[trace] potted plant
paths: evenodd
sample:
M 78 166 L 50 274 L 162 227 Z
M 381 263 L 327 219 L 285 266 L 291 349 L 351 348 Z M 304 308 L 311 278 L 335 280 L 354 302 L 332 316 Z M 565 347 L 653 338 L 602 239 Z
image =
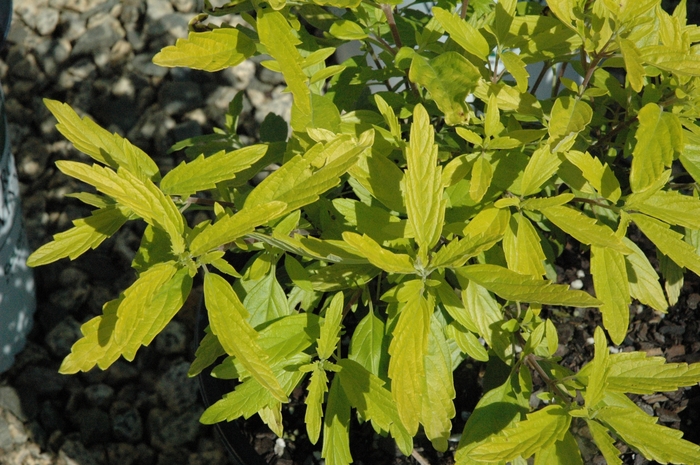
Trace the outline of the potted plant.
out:
M 700 364 L 669 363 L 641 352 L 611 352 L 627 335 L 632 299 L 661 313 L 674 303 L 685 270 L 700 274 L 699 117 L 700 28 L 686 24 L 685 0 L 669 15 L 660 8 L 660 1 L 550 0 L 547 5 L 513 0 L 447 1 L 423 10 L 367 0 L 322 0 L 295 2 L 234 1 L 216 9 L 206 2 L 205 11 L 192 22 L 189 37 L 161 50 L 155 64 L 217 71 L 259 54 L 270 57 L 261 65 L 283 74 L 294 102 L 289 125 L 272 115 L 260 126 L 260 143 L 241 148 L 234 129 L 241 101 L 231 102 L 227 129 L 181 143 L 193 157 L 163 175 L 143 151 L 58 102 L 46 101 L 60 131 L 96 164 L 58 161 L 59 170 L 97 189 L 75 195 L 96 210 L 31 255 L 30 266 L 75 257 L 97 246 L 130 219 L 148 223 L 133 265 L 139 278 L 81 329 L 83 335 L 61 365 L 63 374 L 107 367 L 121 356 L 129 361 L 165 327 L 201 276 L 209 325 L 189 373 L 194 376 L 223 356 L 215 375 L 240 381 L 236 388 L 207 409 L 201 420 L 209 424 L 257 415 L 281 436 L 282 406 L 298 385 L 307 389 L 305 423 L 311 441 L 323 440 L 322 455 L 329 465 L 352 463 L 347 432 L 353 411 L 378 432 L 392 435 L 402 453 L 409 455 L 420 430 L 438 451 L 447 449 L 455 410 L 453 372 L 466 357 L 486 363 L 489 386 L 466 423 L 455 456 L 457 464 L 514 462 L 583 463 L 574 431 L 586 430 L 608 463 L 621 463 L 615 439 L 655 461 L 700 464 L 700 448 L 644 412 L 627 395 L 673 390 L 700 382 Z M 575 373 L 557 362 L 558 334 L 549 314 L 595 307 L 603 320 L 593 336 L 595 356 Z M 555 260 L 572 243 L 589 256 L 595 295 L 556 282 Z M 360 41 L 363 54 L 332 65 L 333 52 L 348 41 Z M 215 27 L 207 17 L 238 13 L 247 25 Z M 532 407 L 533 377 L 543 384 L 543 406 Z M 187 210 L 210 210 L 212 219 L 189 224 Z M 279 167 L 257 184 L 249 180 L 275 162 Z M 547 76 L 553 77 L 550 91 L 542 99 L 535 96 Z M 232 266 L 238 253 L 250 257 L 241 268 Z M 573 68 L 581 80 L 564 78 L 565 68 Z

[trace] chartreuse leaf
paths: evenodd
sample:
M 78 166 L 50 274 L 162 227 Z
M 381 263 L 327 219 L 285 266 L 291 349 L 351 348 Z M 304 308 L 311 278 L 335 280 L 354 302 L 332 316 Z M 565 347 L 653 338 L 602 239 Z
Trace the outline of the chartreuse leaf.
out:
M 526 69 L 526 63 L 516 54 L 510 51 L 507 51 L 500 54 L 503 63 L 507 70 L 513 77 L 516 81 L 517 89 L 522 93 L 527 91 L 529 83 L 529 74 Z
M 445 116 L 445 123 L 452 126 L 466 122 L 469 118 L 469 110 L 465 102 L 466 95 L 474 89 L 481 76 L 479 69 L 457 52 L 448 51 L 428 60 L 417 53 L 413 55 L 409 75 L 410 80 L 427 88 L 432 98 Z
M 671 306 L 675 305 L 678 301 L 684 281 L 685 268 L 679 265 L 667 255 L 664 254 L 659 251 L 657 245 L 657 255 L 659 271 L 664 280 L 664 287 L 668 301 Z
M 585 307 L 599 307 L 602 303 L 583 291 L 569 290 L 569 286 L 553 284 L 549 281 L 532 276 L 524 275 L 500 266 L 487 264 L 465 266 L 455 270 L 460 275 L 475 282 L 505 299 L 515 301 L 554 305 Z
M 620 345 L 626 335 L 629 324 L 629 306 L 631 302 L 625 258 L 623 254 L 613 249 L 591 245 L 591 271 L 597 298 L 603 302 L 600 308 L 605 328 L 607 329 L 613 343 Z
M 376 152 L 372 152 L 360 157 L 355 165 L 348 170 L 351 176 L 370 192 L 372 196 L 388 208 L 393 211 L 405 213 L 406 209 L 401 191 L 404 175 L 403 171 L 393 162 L 386 157 Z
M 414 237 L 413 233 L 408 224 L 407 220 L 399 218 L 380 206 L 370 206 L 362 202 L 351 199 L 338 198 L 333 200 L 333 205 L 345 218 L 349 224 L 356 227 L 358 232 L 366 234 L 379 243 L 383 245 L 389 245 L 395 242 L 395 241 Z
M 675 153 L 681 153 L 684 147 L 683 138 L 683 131 L 678 117 L 673 114 L 663 111 L 657 103 L 649 103 L 640 110 L 638 115 L 639 125 L 635 133 L 636 144 L 633 150 L 630 177 L 630 185 L 633 192 L 638 192 L 653 184 L 656 180 L 660 178 L 665 168 L 670 167 Z
M 338 292 L 333 297 L 326 311 L 325 318 L 321 328 L 320 336 L 318 341 L 317 352 L 320 359 L 325 360 L 329 358 L 335 350 L 340 339 L 341 323 L 343 315 L 343 292 Z
M 612 202 L 616 202 L 621 197 L 621 191 L 619 182 L 608 164 L 603 165 L 599 159 L 592 156 L 587 152 L 583 152 L 572 150 L 564 152 L 564 155 L 568 161 L 575 165 L 582 173 L 585 179 L 604 197 Z
M 417 292 L 402 306 L 389 348 L 390 359 L 388 373 L 389 377 L 392 381 L 391 389 L 402 423 L 412 437 L 416 434 L 421 413 L 421 400 L 425 370 L 424 358 L 428 349 L 428 337 L 430 330 L 430 320 L 434 303 L 422 294 L 422 289 L 418 288 Z
M 573 8 L 575 3 L 569 0 L 550 0 L 547 4 L 554 14 L 569 28 L 573 28 L 572 23 L 574 15 Z
M 345 231 L 342 235 L 345 242 L 354 248 L 371 263 L 375 266 L 390 273 L 411 274 L 417 273 L 409 254 L 397 254 L 383 248 L 371 238 L 366 235 L 361 236 L 355 233 Z
M 535 454 L 534 465 L 583 465 L 583 461 L 580 449 L 573 435 L 568 430 L 564 435 L 563 439 L 555 442 L 549 446 L 543 448 Z
M 324 438 L 321 455 L 325 460 L 327 465 L 347 465 L 352 463 L 352 459 L 349 447 L 349 428 L 351 408 L 350 402 L 341 386 L 340 377 L 335 377 L 332 382 L 328 396 L 325 413 L 323 433 Z
M 172 244 L 173 253 L 178 254 L 184 252 L 185 244 L 182 235 L 184 231 L 184 222 L 181 214 L 170 197 L 163 194 L 150 179 L 140 179 L 126 169 L 121 169 L 116 173 L 109 168 L 104 168 L 97 165 L 89 166 L 85 164 L 66 160 L 56 161 L 57 167 L 64 173 L 93 186 L 99 191 L 113 198 L 123 205 L 129 208 L 149 224 L 156 226 L 167 232 Z
M 636 92 L 640 92 L 644 85 L 644 78 L 646 74 L 639 52 L 632 41 L 620 38 L 618 42 L 624 61 L 628 79 L 632 88 Z
M 376 428 L 385 431 L 389 431 L 396 441 L 399 448 L 405 455 L 410 455 L 413 445 L 412 438 L 401 423 L 396 406 L 388 389 L 384 387 L 385 382 L 375 375 L 369 372 L 358 363 L 348 359 L 342 359 L 337 362 L 341 369 L 338 375 L 343 390 L 351 404 L 366 421 L 371 421 Z
M 378 93 L 374 95 L 375 102 L 386 123 L 389 128 L 391 133 L 397 140 L 401 140 L 402 137 L 400 124 L 398 118 L 397 118 L 393 109 Z
M 615 432 L 618 437 L 642 454 L 645 458 L 663 463 L 675 463 L 696 464 L 700 463 L 700 446 L 682 439 L 683 433 L 678 430 L 662 426 L 657 424 L 658 418 L 648 415 L 641 410 L 632 402 L 628 401 L 624 407 L 618 406 L 606 406 L 596 411 L 596 419 L 604 423 Z
M 312 285 L 315 291 L 328 292 L 336 291 L 351 288 L 357 288 L 363 286 L 379 273 L 380 269 L 370 264 L 364 265 L 349 265 L 341 263 L 322 267 L 317 270 L 313 270 L 310 277 Z
M 456 322 L 451 322 L 445 329 L 447 335 L 454 340 L 461 351 L 476 360 L 486 362 L 490 359 L 487 351 L 480 343 L 476 336 Z
M 295 285 L 306 291 L 313 291 L 309 277 L 309 273 L 293 256 L 289 254 L 285 256 L 285 269 L 288 275 Z
M 168 67 L 184 67 L 213 72 L 237 65 L 253 55 L 256 50 L 255 42 L 236 28 L 219 28 L 210 31 L 202 32 L 189 32 L 187 39 L 179 38 L 174 45 L 165 47 L 153 57 L 153 62 L 159 66 Z
M 266 223 L 273 219 L 282 215 L 287 209 L 287 204 L 279 201 L 271 201 L 269 203 L 258 205 L 253 208 L 245 208 L 238 212 L 232 215 L 226 215 L 194 237 L 190 244 L 190 250 L 193 255 L 201 255 L 213 249 L 230 243 L 250 232 L 256 227 Z
M 423 424 L 426 435 L 431 441 L 435 449 L 443 452 L 447 450 L 451 427 L 451 419 L 456 415 L 453 400 L 456 394 L 452 374 L 453 369 L 451 357 L 441 324 L 433 314 L 430 320 L 430 330 L 425 358 L 424 391 L 422 397 L 421 422 Z
M 225 350 L 221 345 L 217 338 L 211 331 L 210 325 L 205 328 L 205 336 L 201 339 L 198 347 L 195 353 L 195 359 L 192 363 L 188 372 L 188 377 L 193 377 L 198 375 L 206 368 L 211 365 L 221 356 L 226 354 Z
M 609 227 L 603 224 L 599 224 L 596 220 L 587 216 L 575 209 L 562 205 L 543 208 L 540 211 L 553 223 L 565 232 L 569 234 L 577 240 L 585 244 L 610 248 L 618 251 L 624 254 L 630 253 L 630 251 L 614 233 Z
M 677 225 L 692 229 L 700 229 L 700 199 L 674 191 L 667 191 L 661 190 L 646 198 L 639 202 L 634 202 L 631 206 L 628 201 L 628 206 L 640 212 L 673 225 Z
M 460 45 L 463 49 L 484 61 L 486 61 L 491 50 L 484 36 L 473 26 L 455 14 L 438 7 L 434 7 L 432 11 L 435 18 L 455 42 Z
M 53 241 L 43 245 L 29 256 L 27 260 L 27 265 L 33 267 L 54 262 L 62 258 L 68 257 L 72 260 L 78 257 L 88 250 L 97 248 L 103 241 L 117 232 L 128 219 L 130 214 L 129 210 L 123 207 L 114 205 L 101 208 L 93 211 L 90 217 L 83 218 L 73 221 L 73 228 L 53 236 Z
M 254 327 L 267 322 L 291 314 L 284 291 L 275 276 L 276 267 L 271 267 L 270 271 L 249 290 L 243 302 L 250 315 L 247 321 Z
M 328 379 L 325 371 L 318 362 L 316 363 L 312 372 L 310 381 L 307 388 L 308 394 L 305 400 L 306 407 L 305 420 L 309 439 L 312 444 L 316 444 L 319 438 L 322 422 L 323 413 L 322 408 L 325 393 L 328 391 Z
M 692 386 L 700 382 L 700 363 L 689 364 L 683 363 L 667 363 L 663 357 L 647 357 L 644 352 L 624 352 L 610 355 L 610 366 L 608 374 L 608 390 L 624 393 L 639 394 L 650 394 L 661 391 L 674 391 L 679 388 Z
M 608 378 L 610 366 L 610 357 L 606 340 L 605 335 L 601 327 L 596 327 L 594 334 L 595 353 L 590 368 L 590 372 L 588 376 L 587 385 L 584 394 L 585 405 L 592 410 L 603 398 L 605 391 L 608 387 Z
M 81 119 L 69 105 L 54 100 L 44 99 L 44 103 L 58 121 L 56 129 L 74 144 L 75 148 L 99 162 L 109 166 L 115 170 L 122 166 L 143 181 L 147 178 L 157 181 L 160 177 L 159 169 L 153 160 L 139 148 L 133 145 L 127 140 L 116 134 L 111 134 L 88 118 Z
M 470 450 L 468 455 L 473 459 L 483 461 L 510 461 L 521 455 L 524 458 L 529 457 L 539 450 L 548 447 L 558 441 L 563 440 L 570 424 L 571 418 L 563 407 L 558 405 L 550 405 L 542 409 L 527 415 L 527 419 L 517 422 L 512 426 L 504 429 L 487 441 Z
M 508 343 L 500 332 L 496 328 L 495 324 L 503 320 L 503 314 L 500 307 L 494 297 L 489 293 L 487 289 L 473 281 L 469 281 L 468 285 L 462 290 L 462 299 L 469 319 L 478 330 L 478 334 L 484 339 L 489 346 L 495 349 L 501 348 Z
M 419 248 L 419 257 L 422 261 L 423 266 L 427 265 L 428 251 L 436 244 L 439 239 L 444 220 L 445 204 L 441 179 L 441 169 L 438 165 L 438 148 L 434 141 L 434 130 L 430 122 L 430 116 L 421 104 L 415 106 L 413 114 L 413 120 L 410 131 L 410 141 L 405 151 L 407 163 L 407 168 L 404 180 L 404 193 L 409 222 L 414 232 L 415 240 Z
M 250 167 L 267 153 L 268 146 L 260 144 L 229 152 L 221 151 L 206 158 L 202 155 L 188 163 L 182 163 L 165 175 L 160 183 L 161 190 L 168 195 L 179 195 L 185 197 L 199 191 L 215 188 L 218 182 L 234 179 L 236 174 Z
M 696 252 L 695 247 L 682 240 L 682 235 L 670 229 L 669 225 L 642 214 L 629 214 L 630 218 L 639 228 L 656 246 L 660 252 L 667 256 L 677 264 L 682 267 L 687 268 L 700 275 L 700 257 Z
M 659 276 L 649 261 L 645 253 L 633 242 L 627 238 L 623 238 L 624 244 L 633 252 L 625 256 L 630 295 L 642 303 L 651 307 L 660 312 L 666 312 L 669 306 L 663 291 L 659 282 Z
M 296 46 L 302 42 L 292 33 L 292 28 L 282 14 L 276 11 L 267 11 L 257 17 L 257 30 L 261 44 L 264 45 L 269 55 L 277 61 L 290 91 L 294 97 L 294 109 L 299 112 L 304 120 L 311 120 L 312 111 L 311 106 L 311 93 L 307 84 L 308 79 L 301 66 L 302 58 Z M 295 130 L 302 130 L 305 128 L 295 128 Z
M 362 319 L 355 329 L 352 336 L 348 358 L 358 363 L 371 373 L 378 376 L 383 364 L 383 354 L 384 334 L 385 326 L 383 321 L 375 315 L 371 308 L 369 313 Z
M 445 280 L 439 280 L 440 284 L 435 289 L 441 305 L 446 309 L 450 316 L 465 328 L 476 333 L 478 330 L 474 323 L 469 317 L 464 305 L 455 292 L 455 290 Z
M 649 63 L 663 70 L 668 71 L 681 76 L 696 76 L 700 75 L 700 57 L 694 53 L 689 53 L 685 50 L 679 51 L 667 46 L 661 45 L 648 45 L 639 50 L 642 59 L 645 63 Z
M 544 266 L 545 257 L 539 237 L 534 227 L 526 216 L 519 213 L 510 218 L 510 227 L 506 229 L 503 240 L 503 248 L 506 260 L 508 264 L 508 268 L 522 274 L 537 276 L 543 276 L 546 272 Z
M 256 341 L 258 334 L 246 319 L 249 313 L 240 301 L 228 282 L 221 277 L 211 273 L 206 273 L 204 280 L 204 295 L 212 331 L 218 338 L 222 346 L 230 355 L 234 355 L 253 377 L 257 381 L 268 390 L 274 398 L 283 403 L 287 403 L 287 397 L 278 380 L 267 361 L 267 355 L 261 350 Z
M 557 98 L 552 108 L 549 126 L 550 145 L 555 153 L 569 141 L 585 129 L 591 121 L 593 114 L 591 107 L 584 101 L 574 96 L 567 95 Z
M 621 452 L 614 445 L 615 441 L 609 434 L 608 429 L 597 421 L 586 419 L 586 423 L 589 428 L 591 435 L 599 450 L 600 450 L 608 465 L 620 465 L 623 463 L 619 456 Z
M 549 145 L 543 145 L 533 153 L 524 171 L 521 183 L 521 194 L 524 196 L 536 194 L 541 190 L 544 183 L 555 174 L 561 162 L 557 156 L 550 151 Z
M 476 157 L 477 158 L 472 166 L 470 184 L 470 189 L 469 193 L 471 198 L 474 202 L 480 202 L 491 185 L 493 174 L 493 169 L 489 161 L 483 156 Z

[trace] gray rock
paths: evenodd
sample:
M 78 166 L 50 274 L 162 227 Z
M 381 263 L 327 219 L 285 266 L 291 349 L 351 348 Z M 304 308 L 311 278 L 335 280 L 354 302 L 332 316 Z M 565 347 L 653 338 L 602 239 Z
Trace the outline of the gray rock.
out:
M 35 180 L 42 174 L 48 163 L 49 153 L 44 142 L 40 139 L 36 138 L 31 138 L 24 143 L 17 153 L 17 162 L 18 174 L 20 181 L 27 182 L 31 182 Z
M 113 435 L 116 440 L 131 443 L 138 443 L 143 438 L 143 425 L 141 416 L 137 409 L 125 402 L 117 401 L 112 406 L 110 410 L 112 426 L 112 431 Z
M 21 402 L 16 390 L 11 386 L 0 386 L 0 409 L 11 412 L 15 416 L 22 421 L 26 421 L 26 417 L 23 412 Z
M 125 27 L 128 26 L 136 25 L 146 10 L 146 3 L 141 0 L 122 0 L 121 2 L 122 10 L 119 18 L 121 22 Z
M 199 0 L 171 0 L 171 3 L 176 10 L 182 13 L 190 13 L 194 11 L 198 8 L 199 4 Z
M 113 364 L 112 364 L 107 372 L 107 377 L 106 382 L 112 386 L 118 386 L 138 378 L 139 372 L 135 366 L 122 360 L 118 360 Z
M 41 71 L 33 54 L 29 53 L 24 53 L 21 59 L 15 62 L 11 57 L 8 57 L 8 64 L 10 65 L 11 75 L 17 78 L 31 81 L 35 81 L 39 78 Z M 17 51 L 20 49 L 14 48 L 12 49 Z
M 147 23 L 153 22 L 174 11 L 172 6 L 169 2 L 160 0 L 146 0 L 146 15 Z
M 256 69 L 255 63 L 250 60 L 246 60 L 238 65 L 224 69 L 221 72 L 222 77 L 231 85 L 238 90 L 242 90 L 248 87 L 248 86 L 255 75 Z
M 76 40 L 86 32 L 86 21 L 76 12 L 66 10 L 62 10 L 60 14 L 60 21 L 62 34 L 61 37 L 71 42 Z
M 78 61 L 60 74 L 57 84 L 57 87 L 61 90 L 67 90 L 71 89 L 79 82 L 83 82 L 89 80 L 93 80 L 96 74 L 97 69 L 95 65 L 91 60 L 85 58 Z
M 203 411 L 200 407 L 196 407 L 179 414 L 174 414 L 173 412 L 159 409 L 153 409 L 149 412 L 148 421 L 149 429 L 151 436 L 151 445 L 156 448 L 162 450 L 166 449 L 170 447 L 181 446 L 194 441 L 197 437 L 201 428 L 199 419 Z
M 188 377 L 189 363 L 185 361 L 180 361 L 174 363 L 161 377 L 156 386 L 156 390 L 163 401 L 173 412 L 181 412 L 194 404 L 198 398 L 198 385 L 196 379 Z
M 9 450 L 13 447 L 14 443 L 12 435 L 10 431 L 10 425 L 8 421 L 4 417 L 4 415 L 0 415 L 0 450 Z
M 74 420 L 79 430 L 82 443 L 86 445 L 107 442 L 111 436 L 111 431 L 110 416 L 103 410 L 96 408 L 85 408 L 77 411 L 74 416 Z
M 74 440 L 66 440 L 60 449 L 58 455 L 58 460 L 57 465 L 100 465 L 100 460 L 99 462 L 94 454 L 90 452 L 81 442 Z M 64 464 L 60 464 L 62 460 Z
M 157 37 L 162 35 L 168 33 L 174 38 L 182 38 L 187 37 L 188 31 L 189 17 L 179 13 L 171 13 L 165 15 L 158 19 L 150 23 L 146 32 L 151 37 Z
M 125 133 L 132 129 L 138 120 L 138 103 L 134 98 L 124 97 L 116 97 L 107 93 L 103 93 L 98 95 L 93 106 L 93 113 L 95 117 L 103 126 L 108 127 L 115 125 L 121 129 L 120 133 Z
M 132 63 L 134 70 L 139 73 L 146 76 L 162 77 L 166 76 L 168 72 L 168 68 L 161 67 L 153 63 L 152 60 L 154 54 L 138 54 L 134 59 Z M 136 49 L 136 46 L 133 47 Z
M 171 81 L 163 83 L 158 94 L 158 102 L 165 113 L 169 115 L 180 115 L 196 108 L 202 104 L 203 100 L 202 94 L 199 85 L 190 81 Z
M 282 117 L 285 121 L 289 122 L 291 117 L 291 111 L 293 100 L 291 94 L 282 92 L 282 87 L 280 86 L 273 91 L 271 98 L 255 105 L 256 109 L 255 114 L 255 118 L 260 124 L 264 120 L 268 113 L 273 113 Z
M 220 127 L 225 127 L 225 114 L 232 99 L 234 98 L 238 91 L 235 87 L 221 86 L 209 94 L 206 100 L 206 106 L 205 111 L 208 118 L 212 120 Z
M 72 49 L 71 43 L 65 39 L 55 39 L 50 41 L 45 41 L 37 47 L 35 51 L 40 65 L 44 71 L 50 78 L 54 78 L 57 76 L 61 66 L 67 61 L 70 56 Z
M 69 316 L 60 322 L 52 329 L 48 332 L 45 338 L 45 342 L 53 354 L 60 358 L 67 356 L 70 352 L 72 345 L 83 336 L 80 330 L 80 323 L 76 321 L 73 317 Z
M 158 352 L 165 355 L 182 354 L 186 352 L 188 339 L 188 332 L 185 325 L 176 320 L 172 320 L 155 339 L 155 347 Z M 199 128 L 199 135 L 201 135 L 201 128 L 195 121 L 190 121 L 177 126 L 173 130 L 175 133 L 178 127 L 191 123 L 197 128 Z M 185 139 L 185 136 L 175 140 Z M 184 131 L 179 135 L 185 135 Z M 192 134 L 197 132 L 193 130 Z
M 59 20 L 59 13 L 56 9 L 48 7 L 50 8 L 42 8 L 39 12 L 36 17 L 35 24 L 35 28 L 40 35 L 45 36 L 51 35 L 55 30 L 58 24 Z
M 55 462 L 50 453 L 42 453 L 40 447 L 36 444 L 29 442 L 8 452 L 1 458 L 3 464 L 42 465 L 53 465 Z
M 114 389 L 108 385 L 101 383 L 85 387 L 85 397 L 92 406 L 100 408 L 107 408 L 111 403 L 114 397 Z
M 103 19 L 85 32 L 77 41 L 72 52 L 73 57 L 85 54 L 92 54 L 109 49 L 119 40 L 125 37 L 126 34 L 118 20 L 106 14 Z

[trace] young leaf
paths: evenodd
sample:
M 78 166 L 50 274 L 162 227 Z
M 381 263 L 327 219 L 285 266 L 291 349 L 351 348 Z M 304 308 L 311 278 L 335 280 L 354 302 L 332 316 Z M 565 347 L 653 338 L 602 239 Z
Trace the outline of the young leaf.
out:
M 598 422 L 594 420 L 586 419 L 586 423 L 589 428 L 591 435 L 599 450 L 600 450 L 608 465 L 622 465 L 622 461 L 619 456 L 621 452 L 614 446 L 615 440 L 608 434 L 608 429 Z
M 88 250 L 97 248 L 103 241 L 117 232 L 128 219 L 130 214 L 129 210 L 123 207 L 112 205 L 93 211 L 90 217 L 83 218 L 73 221 L 74 227 L 64 232 L 59 233 L 53 236 L 53 241 L 43 245 L 31 254 L 27 260 L 27 265 L 31 267 L 48 264 L 63 258 L 68 257 L 72 260 L 78 257 Z
M 445 329 L 447 335 L 455 341 L 460 350 L 472 358 L 479 361 L 486 362 L 490 359 L 487 351 L 480 343 L 476 336 L 456 322 L 451 322 Z
M 476 56 L 486 62 L 491 49 L 482 34 L 468 22 L 463 20 L 457 15 L 438 7 L 433 7 L 433 14 L 435 18 L 455 42 L 461 46 L 464 50 Z
M 661 190 L 639 202 L 635 202 L 631 205 L 627 202 L 626 206 L 633 208 L 640 212 L 670 224 L 682 226 L 691 229 L 700 229 L 700 200 L 696 198 L 673 191 L 665 191 Z
M 529 81 L 529 74 L 526 68 L 526 63 L 516 54 L 510 51 L 501 53 L 501 59 L 506 69 L 513 77 L 516 81 L 517 85 L 517 89 L 521 92 L 527 92 Z
M 633 252 L 625 256 L 630 295 L 642 303 L 651 307 L 660 312 L 666 312 L 669 306 L 660 284 L 658 275 L 642 250 L 633 242 L 627 238 L 623 238 L 624 244 Z
M 630 251 L 614 233 L 609 227 L 603 224 L 599 224 L 596 220 L 587 216 L 575 209 L 565 206 L 554 206 L 540 209 L 540 211 L 553 223 L 565 232 L 569 234 L 577 240 L 585 244 L 609 248 L 625 254 L 631 253 Z
M 562 440 L 557 441 L 551 445 L 543 448 L 535 454 L 534 465 L 583 465 L 583 461 L 580 449 L 573 435 L 568 430 Z
M 410 132 L 410 141 L 405 153 L 407 164 L 407 168 L 404 181 L 404 192 L 409 222 L 414 232 L 416 242 L 419 247 L 419 255 L 423 260 L 423 266 L 427 265 L 427 258 L 428 250 L 434 246 L 439 239 L 444 219 L 445 203 L 441 181 L 441 170 L 437 164 L 438 147 L 434 143 L 434 130 L 430 122 L 429 115 L 422 105 L 416 105 L 413 114 L 413 121 Z
M 593 245 L 591 249 L 591 271 L 597 298 L 604 303 L 599 307 L 602 314 L 604 326 L 608 331 L 614 344 L 621 344 L 626 335 L 629 324 L 629 306 L 631 302 L 625 258 L 621 253 L 615 250 Z
M 375 102 L 386 123 L 389 128 L 392 135 L 398 140 L 402 139 L 400 123 L 393 109 L 379 94 L 375 94 L 374 97 Z
M 165 47 L 153 57 L 153 62 L 159 66 L 168 67 L 184 67 L 213 72 L 237 65 L 254 54 L 256 50 L 255 43 L 245 34 L 234 28 L 219 28 L 210 31 L 202 32 L 189 32 L 187 39 L 178 38 L 175 45 Z
M 610 358 L 607 343 L 604 332 L 600 327 L 596 327 L 594 335 L 595 347 L 595 352 L 594 357 L 591 363 L 591 371 L 589 375 L 586 389 L 584 395 L 585 404 L 589 409 L 593 409 L 603 398 L 605 391 L 608 387 L 608 380 L 610 365 Z
M 385 326 L 383 321 L 377 317 L 371 309 L 369 313 L 363 318 L 357 326 L 352 336 L 348 358 L 358 363 L 368 371 L 378 377 L 383 364 L 383 350 Z
M 608 390 L 624 393 L 641 394 L 650 394 L 661 391 L 674 391 L 682 387 L 692 386 L 700 382 L 700 363 L 689 364 L 683 363 L 667 363 L 663 357 L 647 357 L 644 352 L 630 352 L 610 355 L 610 366 L 608 374 Z
M 592 156 L 587 152 L 582 152 L 574 150 L 569 150 L 563 154 L 568 161 L 575 165 L 582 173 L 585 179 L 604 197 L 612 202 L 617 202 L 621 195 L 621 191 L 619 182 L 608 164 L 603 165 L 599 159 Z
M 532 195 L 538 193 L 541 189 L 543 184 L 556 173 L 561 162 L 557 156 L 550 150 L 550 145 L 543 145 L 533 153 L 524 171 L 520 189 L 523 196 Z
M 389 349 L 390 358 L 388 374 L 392 382 L 392 394 L 397 406 L 401 421 L 410 435 L 414 436 L 417 432 L 421 409 L 421 400 L 423 389 L 422 381 L 425 375 L 424 358 L 427 352 L 428 338 L 430 327 L 430 319 L 433 309 L 429 300 L 420 292 L 402 306 Z
M 681 267 L 687 268 L 700 275 L 700 257 L 696 252 L 694 247 L 682 240 L 682 235 L 670 229 L 669 225 L 644 215 L 634 213 L 629 215 L 630 218 L 639 228 L 656 246 L 660 252 L 666 255 Z
M 287 254 L 285 257 L 285 269 L 288 275 L 294 284 L 306 291 L 313 291 L 307 270 L 291 255 Z
M 350 413 L 351 405 L 341 386 L 340 378 L 336 377 L 332 381 L 328 397 L 325 414 L 323 433 L 324 437 L 321 455 L 326 460 L 326 464 L 331 465 L 348 465 L 352 463 L 352 459 L 349 447 L 349 433 Z
M 268 390 L 274 398 L 281 402 L 286 403 L 288 399 L 279 382 L 268 363 L 266 354 L 261 350 L 256 341 L 258 334 L 246 319 L 248 312 L 231 287 L 221 276 L 206 272 L 204 280 L 204 294 L 212 331 L 217 337 L 228 354 L 234 355 L 253 377 L 257 381 Z
M 318 341 L 317 352 L 320 359 L 325 360 L 329 358 L 333 354 L 340 339 L 341 323 L 343 312 L 343 292 L 337 292 L 331 301 L 327 309 L 324 321 L 321 327 L 320 337 Z
M 352 177 L 371 193 L 371 195 L 389 209 L 397 212 L 406 213 L 406 208 L 403 197 L 401 194 L 401 186 L 403 183 L 404 173 L 390 160 L 386 156 L 373 152 L 360 157 L 355 165 L 351 167 L 348 171 Z
M 572 96 L 562 96 L 556 100 L 552 109 L 549 125 L 550 146 L 555 153 L 570 140 L 583 131 L 590 122 L 593 116 L 593 112 L 590 106 L 584 101 Z
M 479 156 L 475 161 L 472 167 L 470 185 L 470 196 L 474 202 L 480 202 L 487 191 L 490 187 L 493 175 L 493 169 L 489 161 L 482 156 Z
M 308 394 L 305 400 L 306 407 L 305 419 L 309 440 L 312 444 L 316 444 L 318 440 L 321 428 L 323 414 L 322 407 L 324 399 L 324 395 L 328 390 L 328 379 L 325 370 L 317 363 L 311 375 L 310 383 L 307 388 Z
M 487 289 L 470 280 L 462 294 L 462 298 L 468 317 L 478 329 L 478 333 L 486 342 L 490 346 L 496 348 L 507 343 L 500 332 L 494 328 L 498 325 L 493 324 L 499 322 L 503 319 L 503 314 L 500 307 L 497 302 Z
M 248 322 L 252 327 L 256 327 L 262 324 L 290 314 L 290 310 L 287 304 L 287 300 L 284 291 L 275 276 L 275 269 L 273 266 L 268 273 L 251 288 L 245 296 L 243 304 L 249 313 Z
M 195 358 L 188 371 L 188 377 L 194 377 L 198 375 L 206 368 L 211 365 L 221 356 L 226 354 L 225 350 L 221 345 L 217 338 L 211 331 L 210 325 L 205 328 L 205 336 L 201 339 L 198 347 L 195 353 Z
M 503 241 L 503 248 L 508 266 L 508 268 L 519 273 L 536 276 L 543 276 L 546 272 L 543 264 L 546 258 L 541 245 L 540 239 L 534 227 L 526 216 L 518 213 L 511 218 L 511 226 L 506 229 Z
M 365 235 L 361 236 L 355 233 L 345 231 L 342 235 L 345 242 L 354 248 L 371 263 L 375 266 L 390 273 L 411 274 L 417 273 L 409 255 L 405 254 L 397 254 L 383 248 L 373 240 Z
M 148 155 L 125 139 L 116 134 L 111 134 L 88 118 L 81 119 L 69 105 L 52 100 L 44 99 L 44 103 L 58 121 L 56 129 L 74 144 L 75 148 L 91 157 L 95 160 L 116 170 L 120 167 L 124 167 L 144 182 L 146 178 L 156 181 L 160 178 L 160 172 L 158 167 Z
M 620 38 L 618 42 L 624 61 L 628 79 L 632 88 L 636 92 L 640 92 L 644 85 L 644 78 L 646 74 L 639 52 L 632 41 Z
M 554 305 L 586 307 L 599 307 L 602 303 L 583 291 L 569 290 L 568 285 L 558 285 L 536 277 L 520 274 L 506 268 L 495 265 L 485 264 L 469 265 L 455 270 L 458 274 L 470 280 L 475 282 L 505 299 L 515 301 Z

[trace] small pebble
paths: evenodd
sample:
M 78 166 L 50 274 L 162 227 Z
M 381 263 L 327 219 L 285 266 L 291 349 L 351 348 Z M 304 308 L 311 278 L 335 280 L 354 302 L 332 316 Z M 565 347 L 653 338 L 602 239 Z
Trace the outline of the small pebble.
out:
M 275 440 L 275 444 L 273 449 L 275 453 L 278 457 L 282 457 L 284 453 L 286 446 L 285 440 L 279 437 Z
M 576 271 L 576 277 L 579 278 L 584 278 L 586 276 L 585 271 L 579 269 L 579 270 Z
M 570 288 L 575 290 L 579 290 L 583 288 L 584 286 L 583 281 L 580 279 L 576 279 L 570 283 Z

